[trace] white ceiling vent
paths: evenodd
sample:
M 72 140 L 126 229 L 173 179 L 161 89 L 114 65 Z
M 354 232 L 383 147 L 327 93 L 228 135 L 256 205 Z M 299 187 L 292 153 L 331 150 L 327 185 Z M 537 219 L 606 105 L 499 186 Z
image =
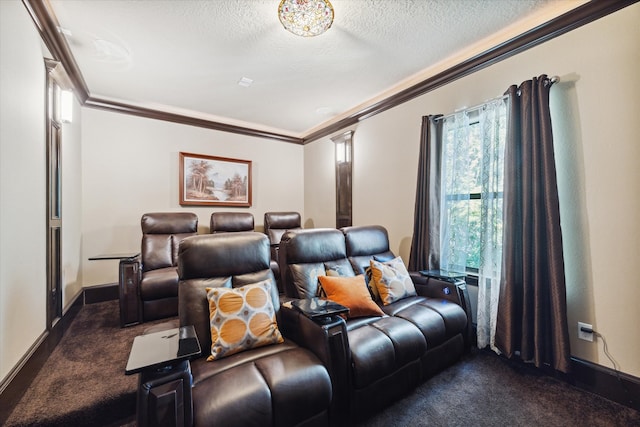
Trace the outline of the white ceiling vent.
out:
M 244 87 L 250 87 L 253 82 L 253 80 L 249 78 L 245 77 L 243 77 L 238 81 L 238 85 Z

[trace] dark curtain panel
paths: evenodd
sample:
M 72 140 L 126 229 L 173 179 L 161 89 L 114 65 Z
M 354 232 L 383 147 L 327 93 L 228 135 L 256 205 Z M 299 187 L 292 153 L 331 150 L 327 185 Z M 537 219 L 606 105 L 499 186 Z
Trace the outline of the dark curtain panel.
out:
M 522 83 L 518 89 L 514 85 L 508 89 L 510 106 L 505 154 L 504 195 L 504 231 L 501 288 L 497 320 L 496 347 L 508 357 L 519 356 L 522 360 L 531 361 L 538 367 L 549 364 L 552 368 L 567 373 L 570 368 L 570 352 L 567 322 L 565 277 L 553 141 L 549 105 L 550 80 L 544 75 Z
M 410 271 L 430 270 L 440 268 L 440 249 L 439 244 L 440 236 L 440 170 L 442 131 L 443 124 L 441 120 L 437 120 L 441 115 L 432 115 L 430 116 L 423 116 L 421 133 L 415 207 L 414 214 L 414 227 L 408 267 Z

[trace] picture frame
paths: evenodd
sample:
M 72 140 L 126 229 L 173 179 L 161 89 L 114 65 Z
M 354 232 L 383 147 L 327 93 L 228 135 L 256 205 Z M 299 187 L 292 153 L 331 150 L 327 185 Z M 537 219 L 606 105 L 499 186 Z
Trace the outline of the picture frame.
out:
M 252 162 L 245 160 L 181 152 L 179 152 L 179 167 L 180 205 L 250 207 L 252 203 Z

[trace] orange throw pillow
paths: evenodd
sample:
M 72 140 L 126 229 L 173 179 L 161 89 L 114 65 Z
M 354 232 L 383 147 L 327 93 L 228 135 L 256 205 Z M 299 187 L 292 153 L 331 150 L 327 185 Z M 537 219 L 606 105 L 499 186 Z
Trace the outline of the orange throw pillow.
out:
M 377 304 L 372 299 L 366 285 L 363 274 L 353 277 L 343 277 L 319 276 L 318 278 L 323 289 L 326 294 L 326 298 L 349 308 L 348 318 L 368 316 L 384 316 L 385 314 Z

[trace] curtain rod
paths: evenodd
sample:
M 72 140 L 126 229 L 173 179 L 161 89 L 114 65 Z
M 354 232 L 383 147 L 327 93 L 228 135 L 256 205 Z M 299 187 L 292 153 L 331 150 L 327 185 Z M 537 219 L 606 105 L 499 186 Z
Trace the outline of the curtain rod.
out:
M 501 100 L 504 100 L 508 98 L 508 95 L 503 95 L 492 99 L 489 99 L 480 104 L 470 107 L 465 107 L 455 111 L 449 114 L 440 116 L 435 118 L 434 121 L 445 120 L 456 115 L 460 113 L 465 113 L 473 111 L 478 110 L 488 103 Z
M 491 102 L 501 100 L 507 99 L 509 95 L 505 95 L 499 96 L 492 99 L 489 99 L 481 103 L 471 107 L 464 107 L 449 114 L 440 116 L 435 118 L 434 121 L 444 120 L 451 117 L 455 116 L 457 114 L 464 112 L 469 112 L 477 110 L 481 108 L 485 105 Z M 551 85 L 559 81 L 561 79 L 557 76 L 553 76 L 547 79 Z M 518 89 L 518 96 L 520 93 Z

